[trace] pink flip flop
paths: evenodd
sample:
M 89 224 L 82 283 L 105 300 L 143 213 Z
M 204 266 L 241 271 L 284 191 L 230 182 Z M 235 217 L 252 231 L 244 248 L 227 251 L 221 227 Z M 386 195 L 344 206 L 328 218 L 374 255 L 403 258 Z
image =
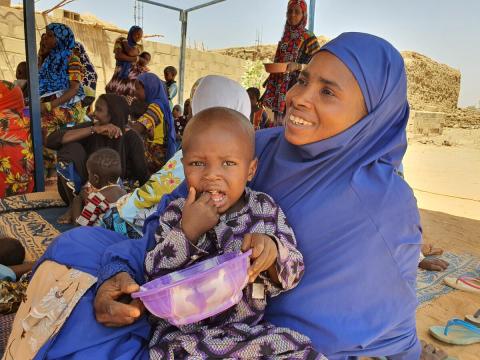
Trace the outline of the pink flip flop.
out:
M 449 286 L 453 288 L 465 291 L 475 293 L 479 293 L 480 295 L 480 278 L 468 277 L 461 277 L 457 278 L 451 277 L 447 277 L 444 279 L 444 283 Z

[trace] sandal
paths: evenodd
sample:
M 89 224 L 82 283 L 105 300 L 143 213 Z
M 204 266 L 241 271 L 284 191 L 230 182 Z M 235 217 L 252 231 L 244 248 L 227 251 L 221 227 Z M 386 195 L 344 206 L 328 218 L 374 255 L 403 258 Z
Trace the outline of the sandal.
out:
M 478 327 L 480 327 L 480 308 L 475 314 L 471 315 L 466 315 L 464 320 Z
M 446 326 L 434 326 L 430 327 L 429 331 L 432 336 L 441 341 L 446 343 L 458 345 L 467 345 L 476 343 L 480 343 L 480 328 L 472 324 L 459 319 L 453 319 L 448 322 Z
M 480 278 L 468 277 L 460 277 L 456 278 L 452 277 L 447 277 L 444 279 L 444 283 L 449 286 L 453 288 L 465 291 L 475 293 L 479 293 L 480 295 Z

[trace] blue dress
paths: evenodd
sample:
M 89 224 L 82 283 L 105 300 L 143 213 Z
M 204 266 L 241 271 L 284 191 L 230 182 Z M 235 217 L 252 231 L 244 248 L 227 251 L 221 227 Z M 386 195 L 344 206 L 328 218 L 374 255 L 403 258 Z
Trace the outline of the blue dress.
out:
M 316 349 L 332 360 L 349 359 L 359 356 L 387 356 L 393 359 L 419 359 L 421 350 L 415 327 L 416 294 L 415 280 L 421 240 L 420 220 L 413 192 L 396 171 L 401 162 L 407 146 L 405 130 L 409 113 L 406 95 L 406 78 L 402 56 L 387 41 L 371 35 L 358 33 L 345 33 L 325 45 L 321 51 L 329 51 L 343 62 L 356 78 L 364 97 L 368 115 L 343 132 L 325 140 L 302 146 L 293 146 L 285 140 L 282 129 L 268 129 L 257 132 L 256 153 L 260 163 L 257 173 L 250 186 L 253 190 L 268 192 L 283 209 L 296 235 L 298 246 L 305 259 L 305 276 L 296 289 L 271 300 L 265 317 L 275 325 L 289 327 L 310 337 Z M 99 277 L 99 283 L 121 271 L 127 271 L 140 283 L 144 282 L 143 268 L 145 252 L 153 246 L 153 235 L 158 225 L 158 217 L 171 199 L 186 194 L 186 187 L 183 183 L 173 194 L 163 197 L 155 213 L 145 222 L 143 239 L 127 240 L 106 231 L 92 228 L 78 229 L 60 236 L 44 257 L 89 271 Z M 130 326 L 118 329 L 107 329 L 95 322 L 91 306 L 94 289 L 87 299 L 76 308 L 60 333 L 56 342 L 45 345 L 49 358 L 82 358 L 82 351 L 94 358 L 102 358 L 117 345 L 130 350 L 138 358 L 145 357 L 150 328 L 143 320 Z M 68 347 L 82 348 L 72 357 Z M 78 257 L 73 246 L 84 244 Z M 89 331 L 75 331 L 77 325 Z

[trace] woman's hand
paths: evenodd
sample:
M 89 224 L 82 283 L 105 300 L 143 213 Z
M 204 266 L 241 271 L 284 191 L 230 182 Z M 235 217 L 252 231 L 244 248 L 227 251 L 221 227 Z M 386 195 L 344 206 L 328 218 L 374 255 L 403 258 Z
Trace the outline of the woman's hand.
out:
M 135 122 L 130 122 L 130 125 L 131 129 L 135 131 L 143 138 L 145 137 L 147 131 L 146 127 L 142 124 L 138 122 L 134 121 Z
M 289 62 L 291 63 L 288 63 L 286 72 L 289 73 L 297 71 L 301 71 L 302 69 L 302 65 L 294 62 Z
M 251 258 L 253 261 L 248 271 L 249 279 L 250 284 L 255 281 L 255 280 L 261 272 L 268 270 L 270 277 L 273 281 L 278 283 L 278 275 L 275 267 L 275 263 L 278 255 L 278 251 L 277 246 L 272 238 L 264 234 L 252 233 L 254 234 L 245 234 L 241 249 L 244 253 L 245 252 L 252 248 L 252 253 Z
M 129 325 L 138 320 L 144 314 L 145 310 L 142 302 L 138 299 L 132 300 L 130 299 L 128 303 L 120 302 L 121 298 L 138 291 L 140 288 L 127 272 L 122 272 L 117 274 L 103 283 L 98 290 L 94 302 L 94 308 L 96 319 L 99 323 L 109 327 L 119 327 Z
M 210 193 L 206 192 L 202 193 L 198 199 L 196 199 L 196 190 L 191 186 L 182 213 L 182 230 L 189 241 L 195 244 L 197 243 L 199 237 L 206 232 L 211 229 L 218 223 L 219 217 L 218 211 L 211 197 Z
M 120 128 L 115 125 L 110 123 L 111 124 L 99 125 L 94 125 L 94 130 L 97 134 L 109 137 L 111 139 L 116 139 L 122 136 L 122 132 Z

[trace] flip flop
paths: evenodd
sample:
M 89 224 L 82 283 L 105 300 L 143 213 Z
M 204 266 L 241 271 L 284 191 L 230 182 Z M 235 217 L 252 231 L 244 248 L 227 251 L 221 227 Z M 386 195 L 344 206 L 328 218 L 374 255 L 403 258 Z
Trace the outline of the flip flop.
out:
M 449 286 L 453 288 L 465 291 L 475 293 L 479 293 L 480 295 L 480 278 L 466 277 L 461 277 L 457 278 L 451 277 L 447 277 L 444 279 L 444 283 Z
M 469 323 L 459 319 L 453 319 L 448 322 L 446 326 L 434 326 L 430 327 L 429 331 L 432 336 L 441 341 L 446 343 L 458 345 L 467 345 L 476 343 L 480 343 L 480 328 L 477 327 Z
M 480 309 L 473 315 L 466 315 L 464 320 L 478 327 L 480 327 Z

